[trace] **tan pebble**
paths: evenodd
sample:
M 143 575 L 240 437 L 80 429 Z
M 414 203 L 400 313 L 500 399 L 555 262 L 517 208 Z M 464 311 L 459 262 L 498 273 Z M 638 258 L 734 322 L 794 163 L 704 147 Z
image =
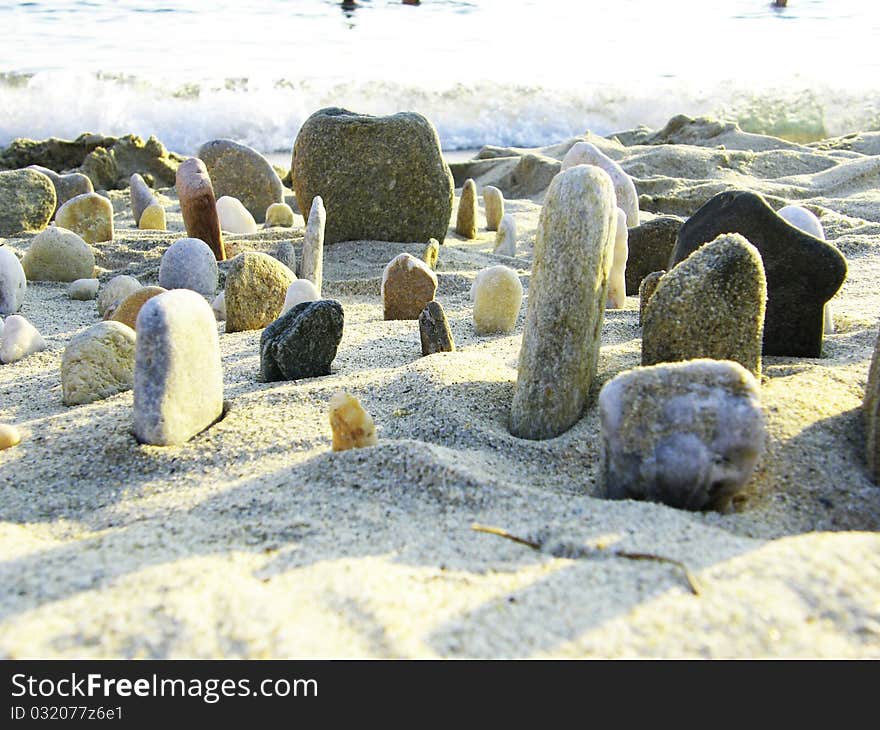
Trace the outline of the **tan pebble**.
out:
M 371 417 L 360 404 L 358 399 L 348 393 L 340 391 L 331 398 L 330 405 L 329 418 L 332 430 L 332 447 L 334 451 L 339 451 L 376 445 L 377 437 L 375 426 Z
M 167 230 L 165 209 L 158 203 L 150 204 L 143 212 L 138 223 L 139 230 L 158 230 L 163 231 Z
M 142 306 L 151 298 L 167 291 L 167 289 L 157 286 L 147 286 L 137 290 L 128 295 L 119 305 L 115 310 L 109 319 L 119 322 L 126 325 L 132 329 L 135 329 L 136 320 Z
M 16 445 L 21 441 L 21 436 L 19 431 L 15 426 L 7 424 L 0 424 L 0 451 Z

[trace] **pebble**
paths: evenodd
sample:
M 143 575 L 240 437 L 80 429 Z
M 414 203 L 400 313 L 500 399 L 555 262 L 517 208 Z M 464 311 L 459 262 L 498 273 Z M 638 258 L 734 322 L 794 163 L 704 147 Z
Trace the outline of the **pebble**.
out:
M 763 264 L 758 250 L 739 234 L 725 234 L 706 244 L 663 276 L 645 308 L 642 342 L 642 365 L 702 358 L 735 361 L 758 377 L 761 371 L 761 346 L 767 286 Z
M 144 304 L 137 319 L 134 383 L 134 433 L 140 443 L 159 445 L 182 444 L 211 425 L 223 414 L 223 376 L 217 327 L 211 308 L 200 295 L 190 290 L 182 289 L 167 292 L 151 299 Z
M 64 405 L 72 406 L 93 402 L 132 389 L 134 374 L 135 346 L 135 331 L 127 325 L 113 321 L 105 321 L 94 325 L 73 337 L 65 348 L 60 369 Z
M 158 230 L 163 231 L 167 230 L 167 226 L 165 209 L 158 202 L 150 205 L 144 210 L 138 223 L 139 230 Z
M 337 451 L 374 446 L 378 443 L 377 435 L 374 423 L 371 417 L 360 404 L 357 398 L 348 393 L 339 391 L 333 395 L 329 404 L 329 417 L 332 433 L 332 451 Z
M 113 206 L 109 199 L 97 193 L 92 192 L 75 196 L 59 207 L 55 217 L 56 225 L 74 232 L 89 244 L 112 241 L 114 236 L 113 215 Z
M 667 269 L 683 219 L 671 216 L 663 216 L 645 222 L 638 226 L 628 229 L 628 257 L 625 275 L 627 295 L 633 296 L 638 294 L 641 281 L 650 273 Z
M 307 279 L 298 279 L 289 285 L 286 293 L 284 304 L 282 310 L 282 314 L 286 313 L 290 309 L 300 303 L 319 300 L 321 298 L 319 293 L 312 282 Z
M 38 165 L 30 165 L 25 169 L 31 169 L 43 174 L 50 179 L 54 187 L 56 195 L 56 205 L 53 217 L 61 205 L 75 196 L 94 191 L 92 182 L 88 176 L 81 173 L 60 174 L 48 168 Z
M 506 214 L 501 219 L 497 228 L 495 246 L 492 253 L 512 257 L 516 256 L 517 235 L 515 219 L 512 215 Z
M 301 268 L 301 278 L 307 279 L 313 283 L 320 296 L 322 287 L 323 263 L 323 250 L 326 221 L 326 213 L 321 196 L 315 196 L 312 203 L 304 235 Z
M 253 216 L 238 199 L 230 196 L 222 196 L 216 200 L 217 213 L 221 230 L 228 233 L 241 234 L 250 234 L 258 232 L 258 226 Z
M 837 248 L 798 229 L 776 214 L 761 196 L 751 192 L 729 191 L 714 196 L 681 226 L 670 263 L 674 265 L 686 258 L 702 245 L 723 233 L 739 233 L 758 249 L 763 262 L 767 277 L 767 300 L 763 340 L 763 354 L 802 357 L 817 357 L 821 356 L 825 304 L 839 289 L 846 278 L 847 268 L 846 260 Z
M 202 239 L 210 247 L 217 261 L 226 260 L 226 254 L 218 217 L 214 192 L 211 181 L 204 163 L 197 158 L 187 158 L 178 168 L 176 175 L 176 185 L 181 211 L 188 237 Z
M 483 188 L 483 197 L 487 230 L 496 232 L 504 214 L 504 199 L 502 191 L 496 187 L 489 185 Z
M 0 362 L 7 364 L 20 360 L 32 354 L 46 349 L 46 342 L 36 328 L 24 317 L 20 315 L 11 315 L 5 319 L 3 337 L 0 343 Z
M 619 309 L 625 307 L 626 293 L 625 273 L 628 257 L 628 232 L 625 213 L 618 207 L 615 234 L 613 261 L 609 276 L 607 308 Z
M 226 317 L 225 291 L 221 291 L 214 300 L 212 304 L 212 309 L 215 315 L 216 321 L 225 321 Z
M 159 285 L 167 290 L 176 289 L 190 289 L 206 296 L 213 296 L 218 286 L 219 272 L 216 258 L 208 245 L 202 240 L 195 238 L 182 238 L 170 245 L 161 258 L 158 277 Z
M 743 491 L 757 464 L 765 445 L 765 425 L 759 397 L 759 384 L 751 374 L 736 362 L 711 360 L 693 360 L 689 362 L 638 368 L 624 372 L 605 384 L 599 396 L 600 427 L 604 452 L 604 487 L 606 496 L 613 499 L 649 500 L 688 510 L 725 509 L 733 496 Z
M 264 329 L 260 339 L 261 377 L 266 382 L 328 376 L 343 334 L 344 314 L 341 304 L 334 300 L 319 300 L 299 303 Z
M 0 450 L 4 450 L 20 443 L 21 437 L 19 430 L 15 426 L 8 424 L 0 423 Z
M 141 308 L 147 301 L 153 297 L 166 292 L 168 290 L 160 286 L 146 286 L 138 289 L 127 296 L 114 311 L 109 320 L 120 322 L 133 329 L 135 328 L 137 316 Z
M 469 178 L 464 182 L 458 208 L 456 224 L 456 232 L 461 236 L 467 239 L 472 239 L 476 238 L 477 228 L 477 196 L 476 185 L 473 179 Z
M 471 298 L 473 302 L 473 315 L 475 330 L 478 335 L 497 333 L 509 333 L 513 331 L 521 306 L 523 295 L 523 288 L 518 275 L 513 269 L 502 265 L 497 265 L 481 270 L 476 276 L 471 289 Z
M 525 324 L 510 418 L 510 431 L 514 436 L 531 439 L 548 439 L 562 434 L 578 421 L 582 415 L 596 370 L 616 225 L 616 208 L 613 182 L 607 173 L 595 166 L 576 166 L 559 173 L 551 182 L 539 218 Z
M 440 352 L 451 352 L 456 350 L 454 339 L 442 306 L 439 301 L 433 300 L 427 304 L 419 316 L 419 326 L 422 354 L 426 356 Z
M 288 287 L 297 278 L 293 272 L 274 258 L 261 252 L 245 252 L 233 258 L 225 282 L 226 326 L 226 333 L 264 328 L 280 316 Z
M 36 235 L 31 242 L 21 262 L 28 281 L 49 281 L 70 282 L 80 279 L 89 279 L 93 277 L 95 265 L 95 257 L 93 251 L 83 239 L 74 232 L 58 226 L 51 226 Z
M 426 245 L 423 254 L 423 260 L 432 270 L 436 269 L 439 258 L 440 245 L 438 241 L 432 238 Z
M 22 264 L 11 248 L 0 245 L 0 315 L 15 314 L 20 308 L 24 300 L 27 286 L 27 279 Z
M 94 300 L 97 296 L 100 283 L 97 278 L 80 278 L 70 283 L 67 290 L 69 298 L 73 300 Z
M 280 202 L 269 205 L 265 213 L 265 228 L 276 227 L 293 227 L 295 221 L 293 209 L 286 203 Z
M 642 279 L 639 289 L 639 296 L 640 300 L 639 309 L 639 327 L 644 323 L 645 311 L 647 304 L 657 287 L 661 278 L 667 271 L 661 270 L 650 273 Z
M 407 253 L 402 253 L 389 262 L 384 269 L 381 288 L 384 316 L 385 320 L 417 319 L 428 302 L 434 299 L 438 281 L 433 271 L 422 261 Z
M 133 292 L 141 288 L 141 283 L 134 277 L 127 275 L 117 275 L 111 279 L 104 285 L 99 288 L 96 304 L 99 316 L 103 319 L 109 319 L 122 301 Z
M 10 237 L 26 231 L 39 231 L 46 227 L 56 208 L 56 192 L 51 180 L 45 175 L 33 169 L 0 171 L 0 237 Z
M 619 164 L 603 153 L 593 144 L 586 142 L 578 142 L 571 147 L 562 160 L 561 171 L 565 171 L 573 166 L 585 164 L 596 166 L 608 173 L 613 183 L 617 204 L 625 213 L 627 226 L 634 227 L 639 225 L 638 193 L 632 180 Z

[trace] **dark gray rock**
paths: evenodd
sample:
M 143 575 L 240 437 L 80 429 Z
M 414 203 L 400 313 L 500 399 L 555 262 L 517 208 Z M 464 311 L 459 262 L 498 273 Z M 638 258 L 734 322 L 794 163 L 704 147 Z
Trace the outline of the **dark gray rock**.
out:
M 428 303 L 419 316 L 419 329 L 423 356 L 441 352 L 450 352 L 455 351 L 454 340 L 442 305 L 437 300 L 433 300 Z
M 669 261 L 675 245 L 678 232 L 683 222 L 682 218 L 671 216 L 661 216 L 628 230 L 628 255 L 625 272 L 626 294 L 630 297 L 638 294 L 641 282 L 649 273 L 667 269 Z
M 260 341 L 261 363 L 261 374 L 264 381 L 295 380 L 328 375 L 343 333 L 344 315 L 342 305 L 334 300 L 320 300 L 299 303 L 264 329 Z

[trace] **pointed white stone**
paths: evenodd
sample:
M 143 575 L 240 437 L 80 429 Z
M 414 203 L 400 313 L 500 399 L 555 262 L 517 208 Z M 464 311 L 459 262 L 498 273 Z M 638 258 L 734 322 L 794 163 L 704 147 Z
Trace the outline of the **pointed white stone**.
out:
M 301 267 L 301 278 L 310 280 L 314 285 L 319 295 L 322 287 L 323 251 L 326 217 L 326 213 L 321 196 L 315 196 L 312 202 L 304 237 Z

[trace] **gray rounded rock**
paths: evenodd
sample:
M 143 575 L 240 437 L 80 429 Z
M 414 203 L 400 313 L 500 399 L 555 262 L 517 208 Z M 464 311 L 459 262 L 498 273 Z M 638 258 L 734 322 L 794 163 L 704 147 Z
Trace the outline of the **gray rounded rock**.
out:
M 189 289 L 207 296 L 213 296 L 217 288 L 219 276 L 219 270 L 214 253 L 204 241 L 196 238 L 184 238 L 176 241 L 163 254 L 159 269 L 159 286 L 169 290 L 176 289 Z

